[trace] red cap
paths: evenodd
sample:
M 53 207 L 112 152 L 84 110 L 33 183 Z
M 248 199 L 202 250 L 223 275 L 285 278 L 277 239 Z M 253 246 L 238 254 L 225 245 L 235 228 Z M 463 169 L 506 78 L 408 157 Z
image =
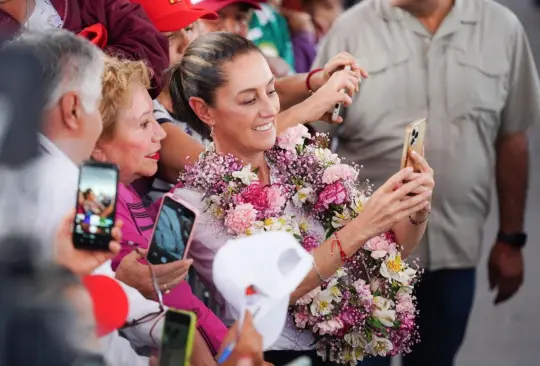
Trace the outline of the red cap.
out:
M 188 0 L 130 0 L 141 5 L 156 28 L 161 32 L 174 32 L 184 28 L 191 24 L 200 18 L 211 19 L 217 19 L 217 14 L 204 8 L 193 7 L 192 3 Z
M 78 35 L 87 39 L 93 44 L 97 46 L 103 50 L 107 45 L 108 40 L 108 36 L 106 28 L 100 23 L 95 24 L 90 26 L 83 29 Z
M 265 1 L 259 0 L 195 0 L 196 5 L 208 10 L 215 12 L 217 12 L 229 5 L 239 3 L 243 3 L 248 5 L 256 9 L 261 9 L 260 3 Z
M 97 328 L 97 336 L 101 337 L 110 333 L 122 327 L 125 323 L 128 316 L 128 299 L 121 285 L 115 279 L 102 275 L 88 275 L 83 278 L 83 283 L 91 298 L 93 303 L 93 310 Z

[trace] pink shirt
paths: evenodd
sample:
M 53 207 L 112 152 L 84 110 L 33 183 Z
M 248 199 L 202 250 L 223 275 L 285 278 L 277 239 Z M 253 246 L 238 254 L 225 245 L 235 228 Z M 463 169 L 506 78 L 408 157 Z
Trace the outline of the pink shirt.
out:
M 114 259 L 112 265 L 114 271 L 122 259 L 132 251 L 132 248 L 126 243 L 130 241 L 137 244 L 142 248 L 148 248 L 156 215 L 159 201 L 149 208 L 145 208 L 140 197 L 132 187 L 119 184 L 118 198 L 116 215 L 117 219 L 121 219 L 124 223 L 122 230 L 122 249 L 118 256 Z M 198 329 L 207 342 L 213 353 L 216 354 L 227 332 L 227 329 L 217 316 L 210 311 L 193 293 L 188 283 L 184 281 L 177 286 L 167 295 L 163 294 L 164 304 L 170 307 L 194 312 L 197 316 L 198 322 Z

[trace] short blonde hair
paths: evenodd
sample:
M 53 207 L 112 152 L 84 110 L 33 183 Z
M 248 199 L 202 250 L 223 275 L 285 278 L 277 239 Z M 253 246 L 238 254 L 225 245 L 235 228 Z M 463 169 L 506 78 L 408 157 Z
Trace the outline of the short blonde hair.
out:
M 101 136 L 105 138 L 109 138 L 113 136 L 115 126 L 120 108 L 130 108 L 132 104 L 132 98 L 129 88 L 134 83 L 141 83 L 146 89 L 150 88 L 151 82 L 151 71 L 143 61 L 134 61 L 110 57 L 105 57 L 105 66 L 102 81 L 102 99 L 100 105 L 100 111 L 103 122 L 103 131 Z

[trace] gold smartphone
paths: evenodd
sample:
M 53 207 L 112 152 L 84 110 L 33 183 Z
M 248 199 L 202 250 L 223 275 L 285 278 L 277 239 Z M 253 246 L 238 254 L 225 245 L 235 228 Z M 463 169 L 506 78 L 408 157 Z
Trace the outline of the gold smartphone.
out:
M 404 143 L 401 162 L 401 169 L 411 166 L 413 167 L 415 171 L 419 171 L 419 168 L 413 163 L 409 157 L 409 151 L 412 150 L 418 153 L 418 154 L 423 155 L 424 141 L 426 133 L 427 127 L 427 119 L 423 118 L 415 121 L 409 124 L 406 129 L 405 134 Z

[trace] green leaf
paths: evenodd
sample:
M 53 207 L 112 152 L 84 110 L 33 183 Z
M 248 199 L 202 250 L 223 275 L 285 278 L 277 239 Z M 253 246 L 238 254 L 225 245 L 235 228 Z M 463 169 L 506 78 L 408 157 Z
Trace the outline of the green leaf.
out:
M 252 172 L 256 174 L 258 174 L 260 168 L 258 167 L 253 169 L 252 168 Z

